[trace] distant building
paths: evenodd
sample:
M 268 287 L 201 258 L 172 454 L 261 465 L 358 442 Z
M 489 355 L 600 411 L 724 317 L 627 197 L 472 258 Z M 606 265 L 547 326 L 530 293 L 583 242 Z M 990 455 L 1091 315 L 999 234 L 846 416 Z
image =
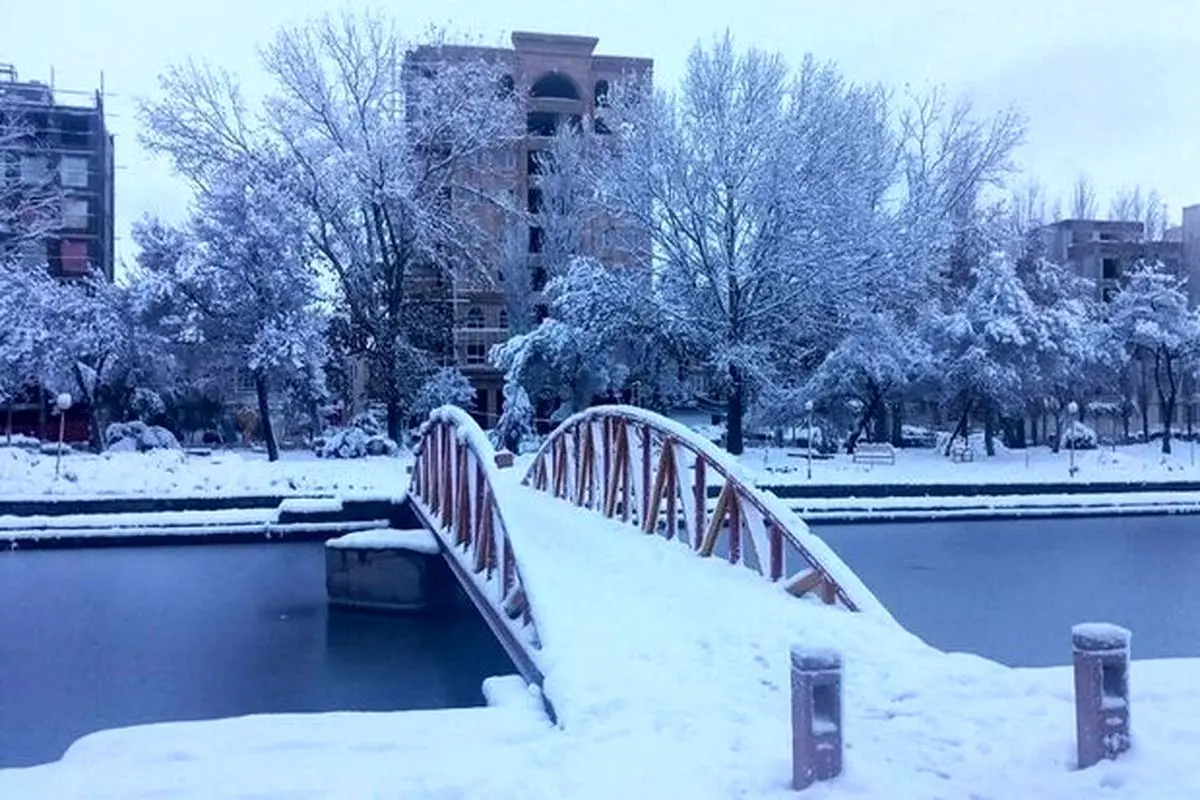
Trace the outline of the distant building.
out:
M 114 279 L 114 180 L 113 137 L 107 129 L 102 91 L 81 93 L 58 90 L 42 82 L 20 80 L 14 66 L 0 63 L 0 205 L 0 252 L 16 253 L 17 261 L 37 269 L 48 267 L 52 275 L 67 280 L 93 274 Z M 45 438 L 55 430 L 47 397 L 32 386 L 26 396 L 3 410 L 2 425 L 16 432 Z M 65 436 L 68 441 L 86 441 L 90 434 L 87 408 L 77 404 L 66 413 Z M 35 235 L 31 235 L 25 217 L 36 217 Z M 82 94 L 82 102 L 63 102 L 61 95 L 78 100 Z
M 541 163 L 536 154 L 550 145 L 551 138 L 564 125 L 578 126 L 590 118 L 599 134 L 608 132 L 598 120 L 597 108 L 602 108 L 612 84 L 633 74 L 648 76 L 654 67 L 651 59 L 594 54 L 598 38 L 524 32 L 512 33 L 512 48 L 448 46 L 418 48 L 410 58 L 416 63 L 434 63 L 451 59 L 481 58 L 504 66 L 504 87 L 520 93 L 527 103 L 526 136 L 515 148 L 499 154 L 488 169 L 477 172 L 480 189 L 497 196 L 507 191 L 532 218 L 541 209 L 542 193 L 536 182 Z M 501 259 L 505 238 L 511 235 L 513 220 L 481 207 L 481 221 L 494 243 L 494 263 L 483 264 L 468 275 L 455 275 L 449 290 L 453 309 L 451 359 L 467 376 L 476 390 L 474 415 L 484 425 L 493 423 L 502 410 L 503 376 L 486 362 L 490 348 L 510 337 Z M 546 281 L 548 265 L 543 264 L 544 231 L 531 221 L 518 236 L 530 271 L 534 293 L 529 304 L 538 320 L 547 314 L 540 293 Z M 602 228 L 584 231 L 583 240 L 589 254 L 609 263 L 621 263 L 630 257 L 621 247 L 622 235 L 606 222 Z
M 81 93 L 61 91 L 38 81 L 20 81 L 14 66 L 0 63 L 0 181 L 7 189 L 2 195 L 9 204 L 19 202 L 24 192 L 52 190 L 57 208 L 48 235 L 21 245 L 21 259 L 32 264 L 47 264 L 54 275 L 73 279 L 92 272 L 112 280 L 114 275 L 114 179 L 113 138 L 106 125 L 103 92 L 84 93 L 85 102 L 64 102 L 60 95 L 70 95 L 76 100 Z M 13 235 L 12 231 L 0 230 L 0 238 Z
M 1135 221 L 1083 220 L 1065 220 L 1046 226 L 1043 230 L 1043 242 L 1046 257 L 1053 262 L 1069 265 L 1080 275 L 1094 282 L 1097 288 L 1097 299 L 1107 302 L 1117 290 L 1124 274 L 1140 260 L 1161 261 L 1170 272 L 1186 276 L 1185 245 L 1181 234 L 1177 240 L 1146 241 L 1144 235 L 1144 223 Z

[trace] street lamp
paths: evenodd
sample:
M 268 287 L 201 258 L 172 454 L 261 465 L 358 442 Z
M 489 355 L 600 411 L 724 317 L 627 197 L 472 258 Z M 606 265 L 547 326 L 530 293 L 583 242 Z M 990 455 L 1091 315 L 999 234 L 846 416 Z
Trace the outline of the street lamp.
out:
M 812 477 L 812 445 L 813 415 L 814 405 L 812 399 L 805 402 L 805 410 L 807 414 L 806 450 L 807 456 L 807 480 L 811 481 Z
M 1078 412 L 1078 405 L 1075 401 L 1071 401 L 1067 406 L 1070 422 L 1068 429 L 1069 458 L 1070 458 L 1069 474 L 1072 476 L 1076 473 L 1075 460 L 1075 443 L 1076 429 L 1075 431 L 1076 416 Z
M 59 427 L 58 444 L 56 452 L 56 458 L 55 477 L 58 478 L 60 474 L 61 457 L 63 448 L 63 443 L 65 436 L 65 414 L 72 404 L 72 398 L 70 394 L 66 393 L 60 393 L 55 400 L 56 412 L 59 416 Z

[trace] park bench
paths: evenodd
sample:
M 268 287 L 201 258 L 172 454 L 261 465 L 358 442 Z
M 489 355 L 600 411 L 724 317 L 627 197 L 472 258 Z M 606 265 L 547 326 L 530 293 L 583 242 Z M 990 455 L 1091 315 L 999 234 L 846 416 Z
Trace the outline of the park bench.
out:
M 973 462 L 974 458 L 974 450 L 967 444 L 957 443 L 951 446 L 950 455 L 952 462 L 962 463 L 969 462 Z
M 880 463 L 895 464 L 895 448 L 889 443 L 861 443 L 856 445 L 852 457 L 853 463 Z

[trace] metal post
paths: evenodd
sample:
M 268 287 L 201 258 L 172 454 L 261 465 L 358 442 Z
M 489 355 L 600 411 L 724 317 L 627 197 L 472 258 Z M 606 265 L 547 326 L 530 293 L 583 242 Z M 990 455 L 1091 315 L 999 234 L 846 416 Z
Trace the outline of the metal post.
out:
M 813 402 L 810 400 L 805 403 L 807 415 L 806 448 L 807 459 L 806 460 L 806 474 L 807 480 L 811 481 L 812 477 L 812 447 L 813 415 Z
M 1106 623 L 1085 623 L 1072 627 L 1077 738 L 1078 769 L 1085 769 L 1104 759 L 1113 759 L 1130 748 L 1129 701 L 1129 676 L 1130 630 Z
M 1068 411 L 1070 422 L 1068 429 L 1069 445 L 1069 474 L 1073 477 L 1076 471 L 1075 462 L 1075 426 L 1077 419 L 1078 406 L 1075 401 L 1071 401 L 1068 405 Z
M 60 475 L 61 458 L 63 450 L 63 444 L 65 436 L 65 414 L 72 404 L 73 400 L 70 394 L 64 393 L 60 393 L 55 400 L 55 406 L 60 418 L 59 425 L 58 444 L 56 450 L 56 457 L 55 474 L 56 480 Z
M 842 661 L 840 653 L 830 650 L 793 647 L 791 653 L 793 776 L 792 788 L 796 790 L 807 788 L 817 781 L 830 780 L 841 773 L 843 759 L 842 722 Z

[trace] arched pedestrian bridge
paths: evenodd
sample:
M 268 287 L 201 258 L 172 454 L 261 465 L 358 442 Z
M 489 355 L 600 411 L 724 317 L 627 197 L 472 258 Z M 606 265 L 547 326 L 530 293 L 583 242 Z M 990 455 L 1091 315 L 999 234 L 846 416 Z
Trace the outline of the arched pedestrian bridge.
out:
M 663 537 L 703 558 L 721 557 L 762 577 L 762 591 L 787 592 L 799 601 L 818 602 L 849 612 L 883 610 L 854 574 L 779 501 L 742 478 L 737 461 L 698 434 L 666 418 L 636 407 L 598 406 L 569 418 L 547 439 L 523 476 L 498 465 L 496 452 L 482 430 L 464 410 L 448 406 L 435 411 L 421 429 L 409 492 L 410 502 L 424 526 L 437 537 L 449 565 L 526 680 L 544 687 L 549 706 L 558 710 L 554 689 L 556 667 L 543 651 L 546 630 L 579 630 L 582 607 L 614 602 L 595 593 L 621 595 L 622 570 L 591 562 L 584 552 L 575 555 L 569 542 L 580 527 L 599 528 L 627 538 L 620 556 L 630 570 L 654 570 L 655 550 L 641 545 L 635 534 Z M 592 647 L 607 647 L 619 640 L 630 621 L 613 608 L 609 630 L 597 630 L 593 612 L 591 633 L 614 641 L 592 641 Z

